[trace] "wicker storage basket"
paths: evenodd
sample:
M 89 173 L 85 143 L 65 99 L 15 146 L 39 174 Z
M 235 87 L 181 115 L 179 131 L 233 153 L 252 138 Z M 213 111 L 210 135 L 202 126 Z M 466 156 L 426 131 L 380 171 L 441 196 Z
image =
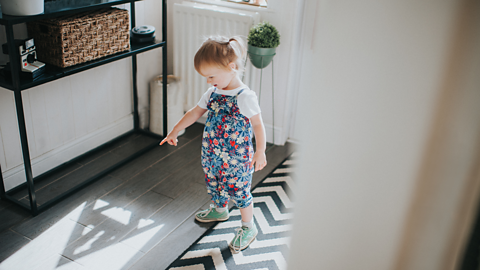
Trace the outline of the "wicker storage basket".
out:
M 50 19 L 45 19 L 27 23 L 28 32 L 30 37 L 34 38 L 38 60 L 43 62 L 63 68 L 93 60 L 131 49 L 130 48 L 129 21 L 129 14 L 127 10 L 115 8 L 108 8 L 78 14 Z

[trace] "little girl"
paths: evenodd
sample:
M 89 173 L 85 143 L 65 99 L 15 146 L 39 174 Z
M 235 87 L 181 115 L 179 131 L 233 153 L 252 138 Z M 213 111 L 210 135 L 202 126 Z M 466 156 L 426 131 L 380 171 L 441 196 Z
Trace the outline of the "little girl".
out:
M 166 142 L 172 145 L 177 145 L 178 132 L 194 123 L 208 110 L 208 116 L 203 134 L 202 151 L 202 163 L 208 192 L 211 196 L 213 204 L 207 209 L 194 214 L 198 222 L 226 221 L 229 217 L 228 204 L 230 198 L 240 210 L 242 221 L 242 226 L 236 230 L 236 235 L 229 244 L 230 248 L 236 253 L 248 247 L 255 238 L 258 231 L 253 219 L 253 199 L 250 191 L 253 171 L 262 170 L 267 164 L 265 152 L 266 148 L 266 136 L 258 102 L 255 92 L 249 89 L 240 79 L 244 64 L 246 53 L 245 44 L 241 38 L 212 37 L 206 40 L 197 52 L 194 59 L 194 65 L 197 72 L 207 79 L 207 83 L 212 85 L 202 97 L 196 106 L 187 112 L 168 135 L 161 141 L 160 145 Z M 256 150 L 255 155 L 252 144 L 252 130 L 255 134 L 256 142 Z

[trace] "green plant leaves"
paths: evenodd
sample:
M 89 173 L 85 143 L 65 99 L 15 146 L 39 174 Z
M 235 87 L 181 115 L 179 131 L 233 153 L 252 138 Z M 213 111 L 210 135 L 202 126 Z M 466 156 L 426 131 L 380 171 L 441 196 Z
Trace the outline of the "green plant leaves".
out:
M 273 48 L 277 47 L 280 43 L 280 35 L 276 28 L 268 22 L 264 21 L 252 27 L 249 32 L 248 39 L 248 44 L 252 46 L 263 48 Z

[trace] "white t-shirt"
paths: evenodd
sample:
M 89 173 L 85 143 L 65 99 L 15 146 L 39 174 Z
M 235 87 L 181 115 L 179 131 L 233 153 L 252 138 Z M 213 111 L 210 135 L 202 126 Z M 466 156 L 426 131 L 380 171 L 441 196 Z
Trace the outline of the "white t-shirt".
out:
M 230 96 L 235 96 L 240 90 L 245 89 L 242 93 L 238 95 L 237 99 L 237 103 L 239 108 L 240 113 L 249 118 L 253 117 L 261 112 L 261 110 L 259 106 L 257 97 L 255 92 L 250 89 L 245 85 L 244 85 L 232 90 L 222 90 L 217 88 L 215 92 L 218 94 Z M 209 100 L 212 93 L 215 89 L 215 87 L 210 87 L 203 95 L 197 105 L 203 109 L 207 109 L 207 105 Z

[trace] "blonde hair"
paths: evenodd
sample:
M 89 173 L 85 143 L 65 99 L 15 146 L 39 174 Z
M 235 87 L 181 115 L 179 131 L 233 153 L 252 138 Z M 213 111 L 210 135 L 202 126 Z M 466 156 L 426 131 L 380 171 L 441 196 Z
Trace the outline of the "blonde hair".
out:
M 244 70 L 244 66 L 246 55 L 246 46 L 244 41 L 241 37 L 237 36 L 229 38 L 221 36 L 214 36 L 206 39 L 195 55 L 194 60 L 194 67 L 200 74 L 200 68 L 205 65 L 212 65 L 229 70 L 231 70 L 229 64 L 233 62 L 236 65 L 234 70 L 240 78 Z

